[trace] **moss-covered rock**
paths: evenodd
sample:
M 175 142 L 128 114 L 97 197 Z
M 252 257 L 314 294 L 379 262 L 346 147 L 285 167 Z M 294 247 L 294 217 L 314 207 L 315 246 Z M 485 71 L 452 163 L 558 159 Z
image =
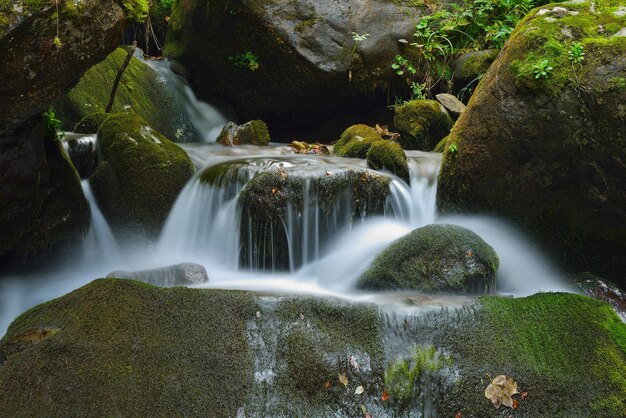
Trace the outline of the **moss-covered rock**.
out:
M 190 158 L 182 149 L 150 127 L 143 119 L 132 113 L 111 114 L 101 126 L 98 133 L 99 161 L 95 172 L 90 181 L 102 212 L 116 230 L 120 232 L 137 233 L 151 237 L 158 233 L 180 191 L 193 174 L 194 168 Z
M 227 146 L 251 144 L 252 145 L 267 145 L 270 141 L 270 135 L 266 124 L 260 120 L 253 120 L 239 126 L 232 122 L 229 122 L 222 130 L 216 141 L 219 144 Z
M 89 226 L 90 215 L 89 206 L 83 194 L 78 174 L 63 148 L 61 142 L 50 138 L 44 138 L 44 123 L 40 116 L 35 122 L 28 122 L 11 135 L 6 135 L 0 139 L 0 236 L 0 263 L 4 268 L 15 262 L 33 264 L 58 253 L 66 253 L 79 242 Z
M 298 268 L 302 263 L 305 256 L 302 249 L 304 237 L 303 232 L 312 227 L 306 224 L 304 214 L 311 220 L 319 219 L 318 239 L 320 243 L 327 241 L 337 233 L 338 229 L 351 223 L 356 219 L 383 214 L 389 190 L 390 178 L 376 173 L 364 170 L 349 170 L 336 173 L 322 173 L 312 176 L 308 176 L 282 169 L 259 172 L 246 186 L 240 195 L 239 200 L 242 210 L 240 242 L 241 246 L 240 261 L 243 266 L 271 270 L 282 270 Z M 294 236 L 287 236 L 287 225 L 291 232 Z
M 117 90 L 112 112 L 132 111 L 146 120 L 148 124 L 171 140 L 185 142 L 196 140 L 196 134 L 169 87 L 156 72 L 145 63 L 133 56 L 128 66 L 124 72 Z M 55 104 L 65 129 L 72 130 L 76 127 L 82 131 L 90 129 L 89 133 L 97 133 L 95 123 L 101 122 L 99 115 L 93 120 L 93 115 L 101 114 L 106 108 L 115 78 L 127 55 L 125 48 L 118 48 L 103 61 L 89 69 L 81 78 L 77 85 Z
M 256 306 L 254 299 L 246 293 L 179 288 L 164 289 L 129 280 L 102 279 L 94 282 L 65 296 L 34 308 L 22 315 L 13 323 L 0 343 L 0 415 L 5 416 L 225 416 L 235 416 L 253 383 L 253 366 L 246 335 L 246 322 L 254 317 Z
M 394 242 L 375 259 L 370 267 L 359 279 L 357 286 L 364 289 L 411 289 L 431 293 L 439 292 L 460 293 L 491 293 L 495 288 L 496 277 L 499 261 L 495 251 L 477 235 L 471 231 L 459 226 L 437 224 L 419 228 Z
M 422 99 L 424 100 L 413 100 L 395 108 L 394 123 L 395 128 L 400 134 L 400 143 L 404 149 L 431 151 L 441 139 L 449 134 L 453 124 L 452 120 L 443 106 L 438 101 Z
M 344 131 L 339 140 L 333 145 L 333 154 L 340 157 L 357 158 L 365 159 L 370 146 L 375 142 L 383 140 L 381 136 L 374 128 L 366 125 L 361 124 L 351 126 Z
M 97 133 L 100 127 L 104 122 L 109 115 L 109 114 L 102 112 L 96 112 L 88 115 L 84 117 L 74 126 L 73 131 L 77 133 L 86 134 L 90 134 Z
M 456 93 L 464 89 L 470 93 L 475 89 L 480 79 L 486 72 L 497 56 L 500 51 L 495 49 L 489 49 L 491 50 L 473 51 L 462 54 L 455 58 L 452 67 L 454 72 L 453 81 L 453 88 Z M 469 97 L 469 95 L 464 94 L 463 97 Z
M 442 320 L 440 313 L 433 314 L 431 322 L 422 318 L 423 325 L 430 322 L 429 326 L 420 330 L 424 335 L 436 335 L 432 341 L 436 347 L 452 357 L 454 365 L 451 369 L 459 372 L 459 380 L 443 388 L 445 395 L 437 398 L 435 404 L 440 416 L 453 416 L 460 411 L 463 416 L 493 416 L 494 408 L 483 394 L 489 380 L 486 373 L 493 378 L 502 373 L 517 380 L 521 392 L 528 392 L 528 397 L 523 399 L 517 394 L 518 408 L 513 412 L 506 411 L 506 415 L 540 417 L 573 416 L 616 417 L 626 415 L 626 326 L 618 317 L 608 304 L 584 296 L 551 293 L 541 294 L 519 299 L 496 297 L 483 297 L 474 308 L 448 313 L 448 319 Z
M 515 30 L 507 45 L 486 74 L 451 135 L 450 142 L 456 144 L 454 153 L 445 152 L 438 184 L 438 207 L 443 212 L 489 212 L 511 219 L 538 240 L 560 265 L 571 272 L 590 271 L 624 285 L 626 265 L 626 182 L 626 91 L 618 81 L 626 72 L 626 38 L 613 36 L 618 28 L 626 27 L 626 17 L 614 12 L 621 2 L 614 0 L 595 5 L 595 13 L 588 2 L 552 4 L 533 10 Z M 585 55 L 581 63 L 571 62 L 570 57 L 575 43 L 580 44 Z M 543 77 L 537 69 L 544 59 L 552 69 Z
M 366 155 L 368 165 L 372 168 L 378 170 L 387 170 L 391 172 L 408 183 L 409 181 L 409 172 L 406 154 L 405 153 L 398 143 L 388 140 L 382 140 L 372 143 Z
M 59 11 L 57 15 L 55 3 L 41 0 L 1 0 L 0 5 L 0 56 L 4 57 L 0 72 L 0 136 L 15 129 L 26 120 L 35 116 L 47 108 L 51 102 L 65 91 L 88 69 L 106 57 L 120 42 L 124 25 L 124 15 L 122 9 L 112 0 L 59 1 Z M 55 45 L 54 41 L 57 34 L 57 29 L 61 45 Z

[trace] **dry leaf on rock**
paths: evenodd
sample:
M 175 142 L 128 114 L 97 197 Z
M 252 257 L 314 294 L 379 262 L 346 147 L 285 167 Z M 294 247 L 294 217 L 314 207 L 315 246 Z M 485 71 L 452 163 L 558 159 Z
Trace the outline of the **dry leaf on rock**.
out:
M 344 373 L 338 373 L 338 378 L 341 383 L 345 386 L 347 387 L 348 385 L 348 378 L 346 374 Z
M 364 387 L 362 386 L 358 386 L 355 390 L 355 394 L 358 395 L 362 394 L 364 391 Z
M 485 390 L 485 397 L 490 399 L 495 408 L 499 408 L 500 404 L 513 409 L 513 401 L 512 396 L 518 392 L 517 383 L 510 377 L 504 375 L 500 375 L 492 380 Z

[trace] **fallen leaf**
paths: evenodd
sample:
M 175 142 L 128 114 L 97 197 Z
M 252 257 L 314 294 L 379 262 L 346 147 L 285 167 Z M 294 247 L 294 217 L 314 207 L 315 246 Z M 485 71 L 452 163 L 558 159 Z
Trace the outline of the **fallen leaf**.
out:
M 348 378 L 346 374 L 344 373 L 338 373 L 338 379 L 343 385 L 347 387 L 348 385 Z
M 522 399 L 526 399 L 528 397 L 528 393 L 529 392 L 525 391 L 521 393 L 521 397 Z
M 512 378 L 501 374 L 492 380 L 490 376 L 486 375 L 490 378 L 491 382 L 485 390 L 485 397 L 491 400 L 493 405 L 497 410 L 501 404 L 513 409 L 513 402 L 512 395 L 518 393 L 517 384 Z
M 513 402 L 513 409 L 517 409 L 518 407 L 518 400 L 514 399 Z
M 332 386 L 331 382 L 327 381 L 326 381 L 323 386 L 324 386 L 325 389 L 330 389 Z
M 261 314 L 260 311 L 256 311 L 256 317 L 259 318 L 260 318 Z
M 455 418 L 462 418 L 462 415 L 460 411 L 458 411 L 455 416 Z
M 360 367 L 355 357 L 351 355 L 349 357 L 349 362 L 352 367 L 356 370 L 360 370 Z
M 389 399 L 389 395 L 387 391 L 383 391 L 383 393 L 381 397 L 381 399 L 384 403 L 385 402 Z
M 272 188 L 271 190 L 272 194 L 274 194 L 278 191 L 277 190 L 276 188 Z
M 303 314 L 301 313 L 300 312 L 299 318 L 302 322 L 305 318 Z
M 362 386 L 358 386 L 355 390 L 355 394 L 358 395 L 362 394 L 364 391 L 364 387 Z
M 366 412 L 364 416 L 364 418 L 373 418 L 372 414 L 368 412 Z

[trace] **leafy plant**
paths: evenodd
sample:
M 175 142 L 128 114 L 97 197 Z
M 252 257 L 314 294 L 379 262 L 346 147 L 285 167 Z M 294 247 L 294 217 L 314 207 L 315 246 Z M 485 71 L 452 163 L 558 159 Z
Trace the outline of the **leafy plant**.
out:
M 584 54 L 585 56 L 583 45 L 577 42 L 574 42 L 571 46 L 569 51 L 568 52 L 568 57 L 570 61 L 574 64 L 581 64 L 584 59 Z
M 362 34 L 362 35 L 356 32 L 351 32 L 352 34 L 352 39 L 353 39 L 355 43 L 351 52 L 353 56 L 354 55 L 356 54 L 356 49 L 359 43 L 364 41 L 371 35 L 367 34 Z
M 144 22 L 148 16 L 149 10 L 149 4 L 148 0 L 123 0 L 122 4 L 128 18 L 137 22 Z
M 405 58 L 401 55 L 396 55 L 395 62 L 390 66 L 395 71 L 398 76 L 408 76 L 415 75 L 417 71 L 415 67 Z
M 233 56 L 229 56 L 228 59 L 234 63 L 238 67 L 242 68 L 246 68 L 252 72 L 253 72 L 259 69 L 258 57 L 250 51 Z
M 448 153 L 452 155 L 455 155 L 458 151 L 458 147 L 456 143 L 454 142 L 452 142 L 448 148 Z
M 55 140 L 60 140 L 64 137 L 64 133 L 61 129 L 61 120 L 57 118 L 55 111 L 51 108 L 50 108 L 41 114 L 44 119 L 44 137 Z
M 539 63 L 533 66 L 532 68 L 533 72 L 535 75 L 535 79 L 546 78 L 550 76 L 553 69 L 553 68 L 550 64 L 549 60 L 545 59 Z

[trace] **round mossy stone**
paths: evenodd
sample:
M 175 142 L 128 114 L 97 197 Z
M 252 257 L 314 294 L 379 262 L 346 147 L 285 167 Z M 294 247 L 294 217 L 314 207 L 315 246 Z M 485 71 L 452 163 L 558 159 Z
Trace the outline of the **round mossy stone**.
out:
M 370 146 L 375 142 L 383 139 L 378 132 L 372 127 L 362 124 L 358 124 L 350 127 L 345 130 L 333 148 L 333 154 L 340 157 L 359 158 L 365 159 Z
M 453 122 L 446 110 L 440 103 L 434 100 L 413 100 L 395 108 L 394 125 L 401 136 L 399 141 L 404 149 L 429 151 L 433 150 L 438 142 L 450 133 Z
M 409 172 L 406 154 L 398 143 L 388 140 L 381 140 L 372 143 L 366 155 L 368 165 L 372 168 L 378 170 L 388 170 L 400 178 L 409 183 Z
M 415 290 L 428 293 L 443 292 L 466 294 L 489 293 L 494 290 L 499 261 L 494 249 L 472 231 L 456 225 L 435 224 L 419 228 L 394 242 L 377 257 L 367 271 L 362 275 L 357 284 L 358 288 L 376 290 L 392 289 Z

